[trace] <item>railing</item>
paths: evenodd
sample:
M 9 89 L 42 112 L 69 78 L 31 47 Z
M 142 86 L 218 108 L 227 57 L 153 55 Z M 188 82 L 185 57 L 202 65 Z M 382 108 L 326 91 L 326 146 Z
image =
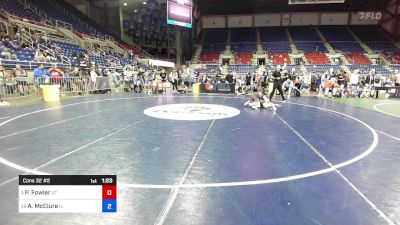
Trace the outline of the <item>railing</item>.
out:
M 0 22 L 3 27 L 4 25 L 4 27 L 6 31 L 7 36 L 9 34 L 9 30 L 8 25 L 6 22 L 2 21 Z
M 36 6 L 31 3 L 27 3 L 29 4 L 25 4 L 25 8 L 26 8 L 30 9 L 36 13 L 38 13 L 38 10 Z
M 32 93 L 35 93 L 33 82 L 33 78 L 23 77 L 16 77 L 11 78 L 1 78 L 0 79 L 2 79 L 2 85 L 0 85 L 0 93 L 1 97 L 7 99 L 20 97 L 32 95 Z
M 0 16 L 4 17 L 5 18 L 14 22 L 20 22 L 24 23 L 26 21 L 33 24 L 40 26 L 46 26 L 39 22 L 23 17 L 20 17 L 13 14 L 7 13 L 9 12 L 5 10 L 0 8 Z
M 0 59 L 0 64 L 5 67 L 9 68 L 13 68 L 17 65 L 22 65 L 20 66 L 26 69 L 32 69 L 36 68 L 39 64 L 43 64 L 45 68 L 49 68 L 53 66 L 55 64 L 59 65 L 57 66 L 63 68 L 71 66 L 71 64 L 58 63 L 50 62 L 44 62 L 26 61 L 14 60 Z
M 114 41 L 114 37 L 108 35 L 104 35 L 105 40 Z
M 34 48 L 34 44 L 32 39 L 30 35 L 32 33 L 28 32 L 26 32 L 22 34 L 22 39 L 25 43 L 25 41 L 32 47 L 30 48 Z
M 45 19 L 46 21 L 48 18 L 47 13 L 43 12 L 45 11 L 39 10 L 38 15 Z
M 35 79 L 35 86 L 37 91 L 40 85 L 60 85 L 60 94 L 77 93 L 82 93 L 86 94 L 95 92 L 100 91 L 104 91 L 111 90 L 110 83 L 110 79 L 107 77 L 98 77 L 94 79 L 87 77 L 49 77 L 40 77 Z
M 55 24 L 57 28 L 58 27 L 64 28 L 69 30 L 73 30 L 73 28 L 72 24 L 59 20 L 55 20 Z

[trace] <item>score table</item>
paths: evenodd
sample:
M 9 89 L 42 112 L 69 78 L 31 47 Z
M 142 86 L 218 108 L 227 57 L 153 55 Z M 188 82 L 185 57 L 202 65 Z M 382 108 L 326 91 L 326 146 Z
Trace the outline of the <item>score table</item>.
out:
M 19 175 L 19 212 L 22 213 L 99 213 L 111 213 L 117 211 L 117 180 L 116 175 Z

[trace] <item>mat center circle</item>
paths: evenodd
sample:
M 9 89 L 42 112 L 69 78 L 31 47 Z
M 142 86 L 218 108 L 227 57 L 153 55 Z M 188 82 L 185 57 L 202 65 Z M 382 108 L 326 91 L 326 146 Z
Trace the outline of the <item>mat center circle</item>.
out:
M 227 118 L 234 117 L 240 114 L 240 110 L 232 107 L 222 105 L 210 104 L 200 104 L 192 103 L 190 104 L 171 104 L 152 107 L 144 110 L 144 114 L 148 116 L 161 119 L 176 120 L 187 120 L 191 121 L 204 120 L 210 120 L 223 119 Z

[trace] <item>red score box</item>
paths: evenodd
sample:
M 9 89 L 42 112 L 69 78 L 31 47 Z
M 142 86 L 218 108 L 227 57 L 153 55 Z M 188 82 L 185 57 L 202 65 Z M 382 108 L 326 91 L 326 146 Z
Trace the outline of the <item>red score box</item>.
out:
M 102 198 L 105 199 L 116 199 L 116 194 L 117 196 L 116 189 L 116 185 L 102 185 Z

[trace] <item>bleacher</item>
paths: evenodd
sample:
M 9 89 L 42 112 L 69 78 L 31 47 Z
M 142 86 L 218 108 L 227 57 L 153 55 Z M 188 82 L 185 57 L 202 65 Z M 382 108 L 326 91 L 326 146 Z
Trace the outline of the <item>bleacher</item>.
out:
M 365 75 L 369 73 L 373 68 L 377 74 L 385 75 L 389 75 L 390 73 L 391 72 L 382 66 L 380 65 L 348 65 L 349 69 L 352 71 L 356 69 L 359 70 L 359 74 Z
M 381 31 L 377 27 L 373 26 L 354 26 L 350 28 L 360 39 L 374 51 L 383 52 L 399 52 L 400 50 L 397 46 L 395 46 L 393 42 L 389 41 Z
M 216 73 L 219 69 L 219 65 L 206 65 L 198 69 L 198 72 L 203 73 L 211 74 Z
M 199 61 L 202 63 L 218 63 L 220 55 L 219 53 L 201 53 L 199 57 Z
M 320 32 L 324 35 L 325 38 L 331 46 L 336 52 L 364 52 L 364 50 L 348 31 L 344 26 L 322 26 L 324 27 L 319 27 Z
M 6 10 L 7 12 L 17 16 L 21 18 L 27 19 L 29 20 L 38 21 L 38 22 L 42 20 L 42 18 L 30 10 L 29 9 L 25 9 L 24 5 L 20 4 L 17 0 L 1 0 L 0 3 L 0 8 Z
M 256 29 L 254 28 L 232 28 L 231 31 L 231 42 L 233 43 L 248 42 L 255 43 L 257 42 L 257 38 Z
M 54 41 L 51 43 L 53 43 L 60 47 L 62 51 L 64 56 L 68 57 L 73 65 L 77 65 L 78 61 L 77 63 L 76 57 L 77 57 L 86 51 L 77 45 L 63 42 L 59 41 Z
M 365 42 L 373 51 L 382 52 L 400 52 L 400 50 L 393 42 L 387 41 L 369 41 Z
M 212 29 L 206 29 L 205 32 L 205 36 L 203 44 L 204 43 L 221 43 L 226 44 L 227 40 L 227 29 L 221 28 L 214 28 Z
M 325 53 L 317 52 L 313 53 L 309 52 L 307 53 L 305 53 L 305 55 L 307 59 L 310 64 L 328 64 L 330 61 L 326 54 Z
M 296 46 L 298 50 L 306 53 L 309 52 L 326 52 L 327 50 L 325 46 L 316 32 L 313 27 L 291 27 L 290 26 L 289 31 Z
M 384 52 L 384 55 L 387 60 L 392 64 L 400 64 L 400 52 Z
M 355 41 L 331 41 L 333 42 L 329 42 L 331 46 L 335 51 L 336 52 L 364 52 L 365 50 L 361 47 L 359 43 Z
M 251 61 L 253 57 L 253 52 L 257 51 L 257 38 L 256 29 L 254 28 L 235 28 L 231 29 L 231 50 L 235 55 L 235 62 L 239 64 L 249 64 Z
M 208 44 L 203 44 L 202 51 L 202 53 L 220 53 L 224 51 L 226 47 L 226 45 L 222 43 L 206 43 Z
M 218 28 L 214 29 L 209 29 L 205 30 L 205 35 L 203 43 L 202 50 L 199 57 L 199 61 L 203 63 L 216 63 L 219 61 L 220 53 L 224 51 L 225 51 L 227 39 L 227 30 L 225 29 L 221 29 Z
M 390 68 L 394 70 L 394 71 L 398 70 L 396 71 L 400 71 L 400 65 L 390 65 Z
M 59 10 L 50 4 L 49 3 L 48 1 L 44 0 L 25 0 L 30 3 L 31 3 L 36 6 L 39 10 L 41 10 L 47 14 L 47 16 L 53 18 L 54 20 L 58 20 L 72 24 L 73 24 L 73 29 L 81 33 L 90 34 L 91 34 L 90 29 L 90 28 L 83 26 L 79 23 L 72 18 L 74 17 L 68 16 L 63 12 Z
M 269 57 L 271 61 L 272 64 L 283 64 L 285 63 L 290 64 L 291 62 L 290 58 L 288 53 L 273 53 L 269 55 Z
M 254 72 L 256 71 L 257 67 L 256 65 L 229 65 L 228 68 L 229 71 L 237 71 L 238 74 L 245 74 L 249 73 Z
M 349 52 L 347 53 L 343 53 L 343 54 L 351 64 L 358 64 L 365 65 L 372 64 L 371 60 L 366 57 L 363 53 L 357 52 Z
M 285 69 L 286 70 L 290 72 L 294 69 L 294 72 L 298 74 L 302 73 L 301 72 L 301 70 L 300 66 L 291 64 L 288 64 Z M 276 65 L 267 65 L 267 69 L 270 71 L 275 71 L 276 69 Z
M 251 61 L 253 57 L 253 53 L 251 52 L 239 52 L 241 53 L 236 53 L 235 56 L 235 60 L 236 64 L 249 64 Z
M 353 26 L 349 28 L 363 41 L 388 41 L 387 39 L 382 33 L 376 26 Z
M 339 70 L 340 68 L 340 66 L 338 65 L 307 65 L 306 68 L 308 72 L 315 73 L 324 73 L 328 71 L 330 71 L 331 68 L 335 70 Z
M 327 52 L 327 50 L 323 42 L 319 41 L 308 41 L 306 42 L 296 42 L 296 46 L 298 50 L 304 52 L 304 53 L 315 52 Z
M 245 42 L 238 43 L 236 42 L 231 44 L 231 51 L 237 53 L 244 53 L 255 52 L 257 50 L 257 46 L 256 43 L 243 43 Z
M 263 47 L 264 50 L 270 53 L 282 53 L 291 52 L 291 50 L 289 42 L 284 28 L 282 27 L 263 27 L 259 28 L 260 37 Z
M 99 64 L 100 67 L 104 67 L 108 66 L 107 63 L 107 62 L 106 58 L 102 56 L 92 55 L 90 56 L 90 60 L 95 62 Z

